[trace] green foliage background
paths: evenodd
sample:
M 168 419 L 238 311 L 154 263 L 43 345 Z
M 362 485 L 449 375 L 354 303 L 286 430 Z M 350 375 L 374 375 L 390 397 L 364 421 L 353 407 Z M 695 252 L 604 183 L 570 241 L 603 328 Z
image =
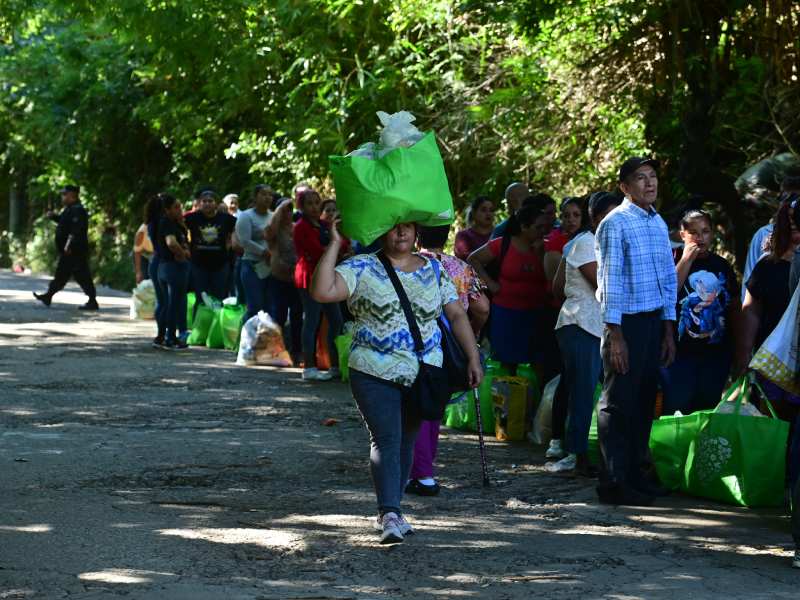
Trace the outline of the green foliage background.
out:
M 616 165 L 630 153 L 653 152 L 664 161 L 661 197 L 665 213 L 678 212 L 690 195 L 700 195 L 718 212 L 724 244 L 740 256 L 756 222 L 768 217 L 742 205 L 732 182 L 748 165 L 772 154 L 800 148 L 797 77 L 800 70 L 800 6 L 789 0 L 655 0 L 645 3 L 628 0 L 522 0 L 493 2 L 441 0 L 115 0 L 0 0 L 0 190 L 15 189 L 26 197 L 27 213 L 22 229 L 0 240 L 1 260 L 24 256 L 29 264 L 48 265 L 41 214 L 58 202 L 53 190 L 69 180 L 80 183 L 91 212 L 98 278 L 123 288 L 132 285 L 130 246 L 146 197 L 164 188 L 186 199 L 199 184 L 248 197 L 253 185 L 265 180 L 286 194 L 299 179 L 327 185 L 327 155 L 346 152 L 376 136 L 376 110 L 411 110 L 422 128 L 436 130 L 456 202 L 463 206 L 478 192 L 500 198 L 507 182 L 519 178 L 558 197 L 612 187 Z M 7 219 L 7 197 L 1 193 L 0 218 Z

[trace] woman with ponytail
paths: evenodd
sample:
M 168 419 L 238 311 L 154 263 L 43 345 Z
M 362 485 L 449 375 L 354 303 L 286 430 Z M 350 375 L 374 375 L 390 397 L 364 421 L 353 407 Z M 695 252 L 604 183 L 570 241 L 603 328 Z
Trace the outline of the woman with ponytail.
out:
M 529 196 L 523 203 L 521 208 L 510 218 L 503 237 L 491 241 L 471 254 L 467 260 L 486 284 L 492 296 L 490 330 L 489 334 L 493 357 L 509 368 L 515 374 L 517 364 L 532 362 L 533 358 L 531 339 L 548 299 L 547 282 L 543 265 L 543 241 L 550 228 L 553 219 L 545 211 L 553 204 L 549 198 L 542 196 Z M 487 269 L 493 262 L 496 277 L 492 277 Z
M 159 280 L 158 273 L 160 263 L 158 239 L 158 230 L 159 222 L 163 215 L 162 194 L 158 194 L 150 199 L 145 207 L 144 222 L 146 226 L 148 238 L 152 241 L 153 253 L 148 266 L 148 276 L 153 285 L 156 299 L 154 315 L 157 326 L 157 335 L 152 342 L 153 348 L 159 348 L 163 346 L 166 327 L 165 315 L 166 299 L 164 289 Z
M 190 255 L 186 228 L 183 222 L 181 205 L 175 198 L 167 194 L 159 194 L 162 211 L 162 215 L 158 222 L 155 237 L 159 258 L 158 277 L 164 299 L 163 308 L 164 337 L 161 346 L 166 349 L 184 349 L 188 347 L 186 343 L 187 298 L 190 270 Z

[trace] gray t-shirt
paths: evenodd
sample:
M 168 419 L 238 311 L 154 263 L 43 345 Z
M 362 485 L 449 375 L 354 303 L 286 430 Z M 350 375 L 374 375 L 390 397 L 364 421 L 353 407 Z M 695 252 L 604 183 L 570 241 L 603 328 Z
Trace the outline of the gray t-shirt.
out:
M 271 221 L 273 214 L 270 210 L 265 214 L 260 214 L 253 208 L 240 212 L 236 224 L 236 233 L 240 243 L 244 250 L 243 260 L 252 262 L 257 273 L 262 279 L 267 277 L 270 273 L 269 261 L 264 259 L 264 252 L 269 249 L 264 231 Z

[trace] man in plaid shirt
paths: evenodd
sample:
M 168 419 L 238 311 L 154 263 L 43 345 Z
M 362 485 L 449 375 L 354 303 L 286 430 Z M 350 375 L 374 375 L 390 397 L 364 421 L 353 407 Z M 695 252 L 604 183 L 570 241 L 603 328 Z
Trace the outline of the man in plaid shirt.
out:
M 656 211 L 658 161 L 649 158 L 633 157 L 624 162 L 619 171 L 619 185 L 625 196 L 624 202 L 603 220 L 597 230 L 598 282 L 597 294 L 605 327 L 601 343 L 601 349 L 605 378 L 598 416 L 598 430 L 602 461 L 598 494 L 602 503 L 648 506 L 664 490 L 646 478 L 644 473 L 649 461 L 648 445 L 656 395 L 659 365 L 670 365 L 675 356 L 674 326 L 677 295 L 676 273 L 666 224 Z

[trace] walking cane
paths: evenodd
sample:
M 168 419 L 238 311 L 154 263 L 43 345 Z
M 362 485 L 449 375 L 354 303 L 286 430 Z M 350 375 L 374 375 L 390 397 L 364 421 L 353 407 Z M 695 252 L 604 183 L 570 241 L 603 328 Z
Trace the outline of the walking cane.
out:
M 475 404 L 478 435 L 483 479 L 482 483 L 483 487 L 490 487 L 491 483 L 489 478 L 488 471 L 483 433 L 483 427 L 479 394 L 477 388 L 472 388 Z

